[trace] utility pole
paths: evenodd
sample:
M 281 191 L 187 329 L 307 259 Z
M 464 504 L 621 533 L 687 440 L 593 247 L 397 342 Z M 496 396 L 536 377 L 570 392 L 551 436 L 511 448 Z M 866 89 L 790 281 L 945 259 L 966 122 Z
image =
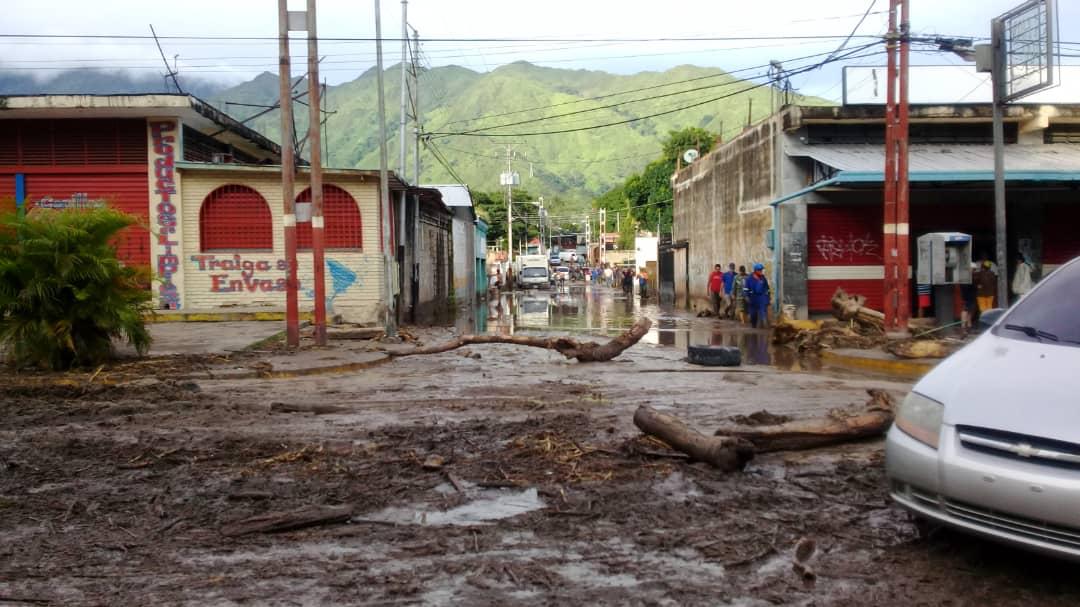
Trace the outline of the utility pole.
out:
M 508 254 L 508 262 L 512 261 L 513 244 L 512 223 L 512 184 L 513 180 L 512 163 L 512 146 L 507 145 L 506 151 L 507 157 L 507 171 L 505 175 L 504 181 L 507 188 L 507 230 L 508 244 L 507 248 Z
M 607 217 L 605 208 L 599 209 L 600 229 L 600 263 L 606 263 L 606 223 Z
M 406 137 L 407 113 L 407 58 L 408 49 L 407 0 L 401 0 L 402 10 L 402 30 L 400 76 L 400 102 L 399 135 L 400 150 L 399 159 L 399 170 L 401 177 L 405 178 L 407 172 L 406 161 L 407 142 Z
M 289 37 L 289 12 L 287 8 L 287 0 L 278 0 L 279 48 L 279 98 L 281 121 L 281 172 L 283 211 L 283 220 L 286 263 L 286 335 L 288 347 L 299 347 L 299 330 L 296 220 L 294 190 L 295 161 L 292 126 L 293 121 Z
M 327 342 L 326 324 L 325 259 L 325 238 L 323 204 L 323 193 L 320 130 L 321 123 L 320 84 L 318 78 L 318 55 L 316 13 L 316 0 L 307 0 L 307 10 L 306 14 L 308 42 L 307 46 L 308 56 L 309 114 L 308 137 L 310 145 L 310 184 L 312 207 L 312 233 L 314 296 L 314 339 L 317 346 L 325 346 Z
M 909 36 L 909 16 L 910 0 L 890 0 L 889 17 L 889 30 L 887 36 L 887 70 L 885 124 L 885 153 L 883 222 L 884 262 L 884 323 L 886 331 L 906 331 L 910 313 L 910 280 L 908 146 L 908 75 L 910 47 Z
M 401 181 L 407 181 L 407 140 L 406 136 L 407 120 L 407 79 L 408 41 L 407 0 L 402 0 L 401 27 L 400 89 L 399 128 L 399 161 L 398 170 Z M 402 188 L 399 197 L 397 227 L 398 231 L 396 255 L 399 285 L 405 285 L 405 263 L 406 222 L 407 188 Z M 404 302 L 403 292 L 398 300 Z M 415 181 L 414 185 L 418 187 L 419 183 Z
M 413 50 L 411 68 L 413 79 L 413 86 L 414 132 L 414 182 L 418 185 L 420 181 L 421 164 L 420 157 L 420 141 L 422 130 L 421 125 L 418 78 L 419 76 L 419 39 L 417 30 L 413 29 Z
M 897 138 L 898 142 L 897 198 L 896 221 L 898 268 L 899 272 L 897 288 L 898 298 L 896 328 L 901 331 L 907 331 L 911 310 L 910 236 L 909 141 L 909 68 L 910 46 L 910 10 L 911 0 L 901 0 L 900 30 L 899 85 L 898 121 Z
M 385 316 L 385 331 L 388 336 L 397 336 L 396 314 L 393 290 L 393 259 L 391 255 L 391 239 L 390 216 L 392 209 L 390 202 L 388 175 L 388 153 L 386 141 L 386 119 L 382 46 L 380 0 L 374 0 L 376 35 L 377 80 L 377 93 L 380 151 L 380 209 L 382 232 L 382 247 L 384 262 Z

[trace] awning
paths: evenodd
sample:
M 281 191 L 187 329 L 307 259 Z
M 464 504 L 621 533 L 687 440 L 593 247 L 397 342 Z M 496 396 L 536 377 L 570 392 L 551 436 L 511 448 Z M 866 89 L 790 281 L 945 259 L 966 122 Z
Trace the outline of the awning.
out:
M 921 144 L 909 146 L 909 182 L 989 182 L 994 180 L 992 145 L 932 145 Z M 1005 180 L 1010 181 L 1040 181 L 1073 182 L 1080 181 L 1080 145 L 1062 144 L 1041 145 L 1009 145 L 1005 147 Z M 864 144 L 821 144 L 793 146 L 786 151 L 788 156 L 810 158 L 837 171 L 828 185 L 863 184 L 883 181 L 884 146 Z M 817 190 L 826 185 L 820 182 L 810 187 Z

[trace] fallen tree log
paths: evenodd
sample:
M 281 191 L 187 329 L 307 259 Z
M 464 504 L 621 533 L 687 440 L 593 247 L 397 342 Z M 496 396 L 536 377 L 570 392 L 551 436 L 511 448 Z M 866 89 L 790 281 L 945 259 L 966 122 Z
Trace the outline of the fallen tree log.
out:
M 853 320 L 863 326 L 884 331 L 884 314 L 865 306 L 865 297 L 861 295 L 849 295 L 842 288 L 838 288 L 830 301 L 834 316 L 841 320 Z
M 352 508 L 348 506 L 315 506 L 292 511 L 266 513 L 244 519 L 227 525 L 220 530 L 223 536 L 234 537 L 256 533 L 275 533 L 319 525 L 347 522 L 352 517 Z
M 627 331 L 604 344 L 592 342 L 581 342 L 565 336 L 549 337 L 541 337 L 522 335 L 464 335 L 452 341 L 442 344 L 409 350 L 387 351 L 393 357 L 439 353 L 474 344 L 510 344 L 543 348 L 557 351 L 568 359 L 574 358 L 581 362 L 595 362 L 611 360 L 636 343 L 646 334 L 651 326 L 650 319 L 640 319 Z
M 315 415 L 321 415 L 339 413 L 349 411 L 349 408 L 341 406 L 315 403 L 291 403 L 275 402 L 270 405 L 270 412 L 293 413 L 311 413 Z
M 894 420 L 894 402 L 889 394 L 881 390 L 869 389 L 870 399 L 863 410 L 854 412 L 834 412 L 824 419 L 796 421 L 769 426 L 723 428 L 716 431 L 715 436 L 743 439 L 752 444 L 755 451 L 760 453 L 778 451 L 810 449 L 882 435 L 888 430 Z
M 726 472 L 742 470 L 753 457 L 754 449 L 751 444 L 740 438 L 724 436 L 720 437 L 704 435 L 688 427 L 676 417 L 662 413 L 646 405 L 642 405 L 636 411 L 633 419 L 634 423 L 642 432 L 660 439 L 674 449 L 688 455 L 695 460 L 707 463 Z

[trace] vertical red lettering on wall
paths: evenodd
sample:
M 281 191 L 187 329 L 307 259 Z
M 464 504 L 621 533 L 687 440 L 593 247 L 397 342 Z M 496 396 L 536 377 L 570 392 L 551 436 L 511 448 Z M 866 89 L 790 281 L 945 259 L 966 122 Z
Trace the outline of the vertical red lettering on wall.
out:
M 156 212 L 157 239 L 159 247 L 156 268 L 160 283 L 158 289 L 160 306 L 167 309 L 180 309 L 180 295 L 172 277 L 179 269 L 179 257 L 173 249 L 180 244 L 175 239 L 177 220 L 177 210 L 173 201 L 176 191 L 174 168 L 175 162 L 176 123 L 172 121 L 150 122 L 153 149 L 154 187 L 153 193 L 157 202 Z

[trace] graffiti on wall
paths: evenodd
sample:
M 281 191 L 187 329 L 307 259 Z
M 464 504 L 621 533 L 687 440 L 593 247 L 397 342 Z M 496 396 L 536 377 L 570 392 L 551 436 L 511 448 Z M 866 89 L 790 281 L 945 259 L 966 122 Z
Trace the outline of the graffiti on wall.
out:
M 286 279 L 283 274 L 288 269 L 288 262 L 284 259 L 275 260 L 246 258 L 239 254 L 224 256 L 212 254 L 197 254 L 189 257 L 196 271 L 209 273 L 211 293 L 263 293 L 284 292 L 286 288 Z M 332 304 L 333 300 L 359 282 L 358 275 L 341 262 L 327 258 L 326 265 L 331 280 L 330 291 L 327 297 L 327 305 Z M 309 299 L 314 297 L 314 290 L 300 288 Z
M 87 193 L 81 192 L 77 192 L 72 194 L 70 198 L 55 198 L 51 196 L 44 196 L 34 202 L 34 208 L 51 209 L 91 209 L 104 208 L 108 205 L 105 199 L 91 199 Z
M 357 282 L 358 277 L 356 273 L 348 268 L 342 263 L 332 259 L 327 259 L 325 264 L 331 278 L 331 288 L 329 293 L 326 298 L 326 304 L 330 309 L 334 300 L 337 296 L 346 291 Z M 314 298 L 314 289 L 304 291 L 308 298 Z
M 866 258 L 881 259 L 881 243 L 869 232 L 861 236 L 857 236 L 850 233 L 846 236 L 824 235 L 818 237 L 813 245 L 822 259 L 829 261 L 853 261 Z
M 160 249 L 157 259 L 157 273 L 161 282 L 158 288 L 161 307 L 172 309 L 180 309 L 180 294 L 172 278 L 179 269 L 179 243 L 175 238 L 177 227 L 177 209 L 172 200 L 176 193 L 174 166 L 175 157 L 176 123 L 172 121 L 163 121 L 150 123 L 153 151 L 154 187 L 153 192 L 157 202 L 156 211 L 157 243 Z
M 286 260 L 246 259 L 238 254 L 228 257 L 222 257 L 212 254 L 197 254 L 190 257 L 199 272 L 210 272 L 210 291 L 214 293 L 265 292 L 285 292 L 287 279 L 264 276 L 270 272 L 284 272 L 288 266 Z

